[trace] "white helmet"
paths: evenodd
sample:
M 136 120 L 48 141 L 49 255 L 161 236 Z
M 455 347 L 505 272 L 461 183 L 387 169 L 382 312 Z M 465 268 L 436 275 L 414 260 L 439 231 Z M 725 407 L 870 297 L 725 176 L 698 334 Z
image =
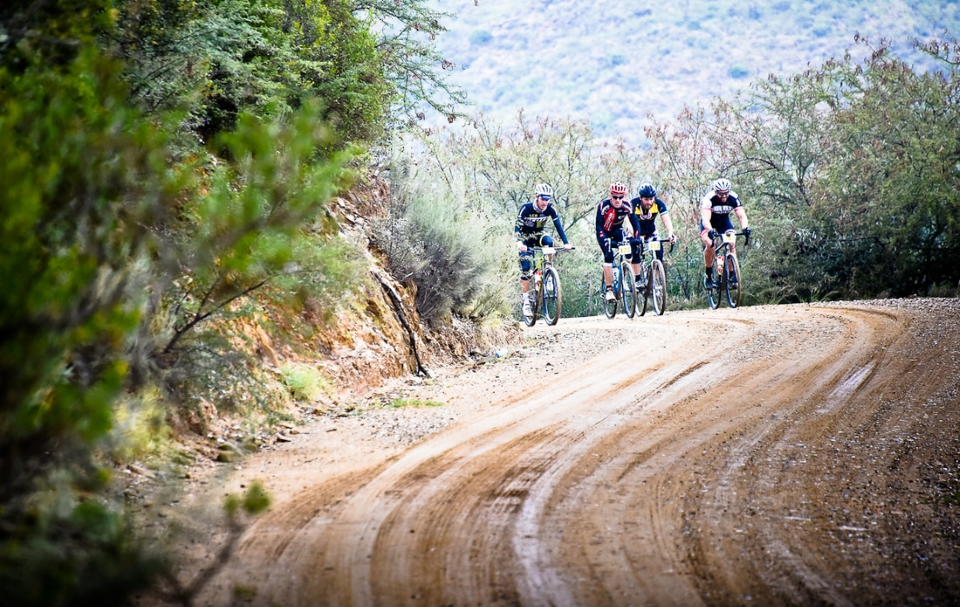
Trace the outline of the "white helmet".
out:
M 720 192 L 728 192 L 731 188 L 731 184 L 729 180 L 725 178 L 719 178 L 714 182 L 713 187 L 714 190 Z
M 535 196 L 544 196 L 548 199 L 553 196 L 553 190 L 551 186 L 544 183 L 536 186 L 535 191 Z

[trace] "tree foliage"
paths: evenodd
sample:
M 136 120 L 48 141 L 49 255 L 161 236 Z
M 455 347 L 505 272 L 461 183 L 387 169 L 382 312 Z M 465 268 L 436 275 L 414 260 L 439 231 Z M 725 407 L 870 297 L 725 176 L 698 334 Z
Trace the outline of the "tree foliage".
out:
M 139 402 L 163 402 L 171 418 L 204 378 L 234 377 L 223 369 L 233 353 L 207 320 L 250 312 L 248 295 L 255 292 L 301 305 L 308 299 L 333 309 L 360 275 L 356 253 L 341 239 L 325 202 L 352 183 L 361 146 L 380 136 L 398 93 L 395 64 L 381 50 L 385 32 L 375 29 L 377 13 L 391 5 L 364 6 L 344 0 L 15 0 L 0 6 L 0 172 L 3 176 L 0 269 L 6 292 L 0 303 L 0 371 L 4 388 L 0 403 L 0 581 L 5 586 L 3 603 L 19 605 L 120 604 L 158 572 L 160 560 L 149 557 L 128 526 L 123 506 L 109 498 L 110 459 L 125 451 L 116 433 L 118 419 Z M 425 60 L 407 67 L 408 73 L 443 69 Z M 431 46 L 421 43 L 407 59 L 425 58 Z M 424 3 L 412 2 L 422 12 L 400 14 L 399 19 L 430 14 Z
M 715 176 L 728 176 L 745 201 L 760 242 L 750 263 L 742 264 L 754 301 L 805 301 L 811 299 L 921 294 L 958 284 L 958 248 L 955 229 L 958 216 L 957 123 L 957 92 L 960 85 L 956 44 L 933 43 L 922 48 L 942 63 L 940 71 L 920 72 L 895 57 L 886 42 L 874 47 L 859 39 L 870 51 L 861 62 L 848 55 L 791 77 L 771 76 L 730 100 L 714 99 L 709 112 L 689 110 L 674 124 L 658 124 L 648 130 L 662 182 L 679 186 L 693 205 Z

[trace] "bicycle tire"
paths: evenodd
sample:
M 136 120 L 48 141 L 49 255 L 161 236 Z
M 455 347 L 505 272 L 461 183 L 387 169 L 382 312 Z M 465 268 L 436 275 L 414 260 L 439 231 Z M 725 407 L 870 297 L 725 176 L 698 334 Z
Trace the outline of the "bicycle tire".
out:
M 541 292 L 540 297 L 542 304 L 543 317 L 546 323 L 551 326 L 556 325 L 560 317 L 562 302 L 560 283 L 557 271 L 553 267 L 549 267 L 544 270 L 541 285 Z
M 616 314 L 618 302 L 616 297 L 612 300 L 608 301 L 605 297 L 606 284 L 601 277 L 601 284 L 600 295 L 603 307 L 604 313 L 608 319 L 614 318 Z M 614 277 L 614 282 L 613 284 L 614 290 L 615 297 L 617 293 L 617 285 L 616 274 L 619 268 L 613 267 Z
M 742 277 L 738 261 L 736 257 L 732 252 L 725 255 L 726 260 L 724 266 L 724 291 L 729 308 L 737 308 L 741 299 L 742 281 Z
M 650 275 L 648 282 L 648 287 L 654 311 L 656 315 L 663 315 L 666 309 L 666 279 L 664 266 L 659 259 L 654 259 L 651 264 Z
M 637 291 L 634 276 L 631 265 L 625 261 L 621 265 L 621 288 L 624 313 L 631 319 L 635 316 L 637 303 Z

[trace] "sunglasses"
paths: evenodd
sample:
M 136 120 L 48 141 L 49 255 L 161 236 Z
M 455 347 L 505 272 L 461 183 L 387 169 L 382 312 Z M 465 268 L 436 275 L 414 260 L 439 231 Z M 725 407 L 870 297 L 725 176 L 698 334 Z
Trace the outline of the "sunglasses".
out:
M 611 196 L 612 199 L 616 200 L 620 200 L 624 199 L 624 196 Z
M 549 201 L 551 198 L 551 196 L 547 195 L 539 195 L 538 198 L 545 201 Z

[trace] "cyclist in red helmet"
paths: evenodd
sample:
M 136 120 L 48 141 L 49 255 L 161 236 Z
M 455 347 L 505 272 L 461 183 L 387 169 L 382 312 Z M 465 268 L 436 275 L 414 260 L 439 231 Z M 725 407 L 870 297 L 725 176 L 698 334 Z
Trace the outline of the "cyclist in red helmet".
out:
M 612 285 L 613 281 L 613 263 L 614 255 L 611 243 L 618 243 L 624 241 L 623 223 L 625 219 L 629 219 L 634 235 L 639 234 L 640 230 L 639 222 L 631 204 L 625 200 L 626 192 L 626 186 L 620 182 L 616 182 L 609 187 L 610 197 L 602 201 L 597 207 L 596 220 L 596 230 L 598 243 L 604 256 L 603 275 L 605 290 L 604 296 L 608 301 L 615 298 Z M 637 239 L 633 237 L 630 241 L 632 259 L 639 259 L 639 248 Z M 633 269 L 635 275 L 639 272 L 639 264 L 634 264 Z

